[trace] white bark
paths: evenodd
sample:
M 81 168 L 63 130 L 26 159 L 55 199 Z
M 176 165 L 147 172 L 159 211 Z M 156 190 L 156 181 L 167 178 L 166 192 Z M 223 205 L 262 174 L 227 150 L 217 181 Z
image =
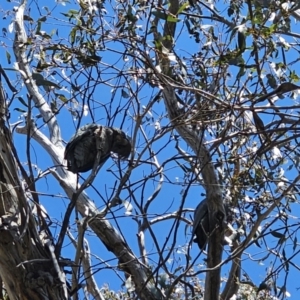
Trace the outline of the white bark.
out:
M 151 283 L 147 274 L 151 274 L 146 266 L 142 264 L 134 254 L 118 232 L 109 222 L 102 217 L 96 217 L 100 213 L 96 208 L 85 192 L 79 195 L 76 204 L 78 210 L 83 217 L 88 217 L 92 220 L 89 224 L 91 228 L 108 249 L 113 252 L 118 259 L 120 264 L 132 277 L 136 287 L 136 291 L 140 299 L 163 299 L 163 293 Z M 16 33 L 14 45 L 14 50 L 20 73 L 23 77 L 27 89 L 49 129 L 49 139 L 37 130 L 32 131 L 32 136 L 50 155 L 55 165 L 64 163 L 63 160 L 64 147 L 61 141 L 60 129 L 56 119 L 49 106 L 40 93 L 32 76 L 25 54 L 27 37 L 24 27 L 23 20 L 24 10 L 28 0 L 23 0 L 16 13 L 16 19 L 15 23 Z M 58 166 L 56 169 L 57 172 L 56 177 L 70 199 L 76 191 L 76 176 L 66 170 L 64 166 Z M 18 128 L 17 132 L 27 134 L 27 128 Z

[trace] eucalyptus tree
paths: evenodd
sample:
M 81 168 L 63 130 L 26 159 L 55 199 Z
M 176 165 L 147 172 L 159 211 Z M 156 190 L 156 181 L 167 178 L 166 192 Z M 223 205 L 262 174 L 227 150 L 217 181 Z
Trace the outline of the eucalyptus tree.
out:
M 299 135 L 298 90 L 299 30 L 297 26 L 299 7 L 298 3 L 279 1 L 135 1 L 37 1 L 20 0 L 20 3 L 0 3 L 0 10 L 3 20 L 1 48 L 1 145 L 0 168 L 1 196 L 0 273 L 3 291 L 12 299 L 194 299 L 279 299 L 287 297 L 297 289 L 291 278 L 298 273 L 298 229 Z M 81 151 L 89 155 L 88 166 L 72 168 L 78 161 Z M 194 243 L 195 235 L 200 248 Z

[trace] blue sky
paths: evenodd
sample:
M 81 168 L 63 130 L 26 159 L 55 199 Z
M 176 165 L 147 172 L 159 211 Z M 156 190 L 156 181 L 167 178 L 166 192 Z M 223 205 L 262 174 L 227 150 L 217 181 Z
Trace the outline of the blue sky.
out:
M 126 90 L 126 84 L 118 79 L 116 70 L 113 74 L 110 68 L 105 69 L 103 62 L 101 79 L 109 81 L 96 88 L 92 96 L 91 106 L 95 121 L 102 124 L 120 127 L 131 137 L 135 123 L 134 117 L 138 112 L 134 109 L 139 109 L 139 113 L 143 112 L 142 105 L 146 106 L 153 97 L 158 93 L 158 89 L 148 87 L 139 92 L 139 85 L 135 86 L 141 106 L 133 105 L 127 111 L 117 112 L 114 102 L 125 106 L 128 100 L 120 90 Z M 161 192 L 148 209 L 153 218 L 177 210 L 183 198 L 185 190 L 189 188 L 184 204 L 185 208 L 194 209 L 205 194 L 203 188 L 195 182 L 190 188 L 187 184 L 187 179 L 183 177 L 182 169 L 172 160 L 164 166 L 166 174 Z M 53 177 L 50 175 L 37 182 L 37 190 L 50 195 L 40 196 L 40 200 L 51 217 L 60 222 L 68 204 L 63 192 Z M 93 261 L 101 271 L 97 272 L 96 278 L 100 287 L 107 282 L 111 288 L 116 290 L 120 289 L 120 282 L 115 279 L 114 271 L 106 269 L 105 261 L 109 261 L 110 265 L 117 266 L 117 260 L 90 231 L 86 233 L 94 256 Z M 103 199 L 108 200 L 113 194 L 115 185 L 118 181 L 114 174 L 118 174 L 118 168 L 113 160 L 109 159 L 100 171 L 92 186 L 97 190 L 88 187 L 87 192 L 101 210 L 104 206 Z M 146 138 L 139 131 L 135 151 L 135 158 L 144 149 L 147 142 L 159 135 L 154 126 L 158 121 L 161 127 L 166 126 L 165 111 L 162 100 L 154 104 L 143 125 Z M 129 245 L 137 256 L 139 252 L 137 241 L 137 225 L 133 218 L 135 210 L 132 215 L 127 215 L 124 206 L 116 207 L 107 217 L 114 225 L 118 227 Z M 246 252 L 243 263 L 243 267 L 257 285 L 264 279 L 268 267 L 273 263 L 272 258 L 268 259 L 263 263 L 258 260 L 253 263 L 253 258 L 264 257 L 266 253 L 265 249 L 252 245 Z M 58 20 L 65 18 L 59 14 L 75 8 L 72 3 L 65 6 L 60 5 L 53 15 L 42 26 L 42 30 L 49 32 L 58 29 L 58 35 L 68 38 L 69 24 L 64 24 Z M 174 132 L 170 132 L 153 143 L 151 150 L 158 153 L 157 160 L 161 163 L 177 153 L 175 149 Z M 137 183 L 133 185 L 134 197 L 125 190 L 121 193 L 122 200 L 130 201 L 135 209 L 134 198 L 145 202 L 152 194 L 158 183 L 159 175 L 148 180 L 144 189 Z M 185 261 L 184 246 L 191 238 L 190 234 L 191 229 L 182 222 L 175 242 L 178 247 L 178 253 L 175 253 L 169 265 L 174 264 L 173 270 Z M 122 65 L 130 65 L 131 61 L 126 59 L 121 59 L 118 52 L 123 50 L 118 42 L 110 42 L 107 50 L 100 53 L 102 59 L 107 65 L 122 69 Z M 134 183 L 156 172 L 156 168 L 153 164 L 150 151 L 146 150 L 142 158 L 143 163 L 133 171 L 129 184 Z M 78 123 L 66 108 L 62 108 L 57 117 L 61 127 L 63 140 L 67 142 L 74 133 Z M 32 141 L 32 161 L 43 171 L 54 165 L 45 152 L 36 142 Z M 153 225 L 152 229 L 161 246 L 169 238 L 168 244 L 172 244 L 173 236 L 168 234 L 174 223 L 174 219 Z M 195 52 L 193 39 L 187 36 L 178 45 L 178 52 L 183 56 Z M 14 138 L 21 161 L 26 162 L 26 138 L 15 133 Z M 294 267 L 290 267 L 290 275 L 288 285 L 288 289 L 292 296 L 290 299 L 297 299 L 297 289 L 299 284 L 292 279 L 299 274 Z M 27 109 L 15 99 L 11 107 L 11 124 L 24 119 L 18 109 Z M 157 261 L 157 253 L 148 230 L 145 239 L 150 261 Z M 66 238 L 63 256 L 72 258 L 74 254 L 74 249 Z M 13 68 L 6 61 L 5 46 L 0 47 L 1 65 L 5 68 Z M 44 5 L 48 5 L 50 12 L 55 5 L 54 1 L 39 1 L 39 9 L 45 15 Z M 10 42 L 13 38 L 13 34 L 7 32 L 7 38 L 2 41 L 8 45 L 7 51 L 10 52 L 14 61 Z M 0 6 L 0 11 L 13 8 L 14 3 L 2 2 Z M 34 19 L 39 15 L 36 5 L 31 1 L 31 15 Z M 267 238 L 269 248 L 275 246 L 279 240 L 271 236 Z M 11 19 L 9 15 L 0 25 L 8 30 Z M 92 122 L 90 113 L 81 119 L 81 125 Z M 83 90 L 87 81 L 83 76 L 77 80 Z M 235 76 L 238 71 L 238 67 L 232 67 L 232 80 L 229 85 L 235 81 Z M 191 253 L 194 259 L 199 253 L 197 246 L 193 245 Z M 288 60 L 292 61 L 297 59 L 296 52 L 289 52 Z M 294 204 L 292 213 L 296 219 L 300 209 Z M 68 87 L 58 92 L 69 98 Z M 112 120 L 107 121 L 107 112 L 110 108 L 110 114 L 116 114 Z M 290 104 L 290 100 L 286 98 L 280 101 L 281 105 Z M 287 247 L 287 254 L 293 254 L 292 244 Z M 53 226 L 54 235 L 57 236 L 60 227 Z M 26 92 L 23 88 L 19 94 L 26 100 Z M 121 169 L 126 170 L 127 162 L 121 162 Z M 197 264 L 203 263 L 203 255 L 198 259 Z M 120 86 L 115 95 L 113 85 Z M 47 128 L 41 126 L 40 130 L 47 134 Z M 72 215 L 71 224 L 74 225 L 76 215 Z M 14 76 L 14 71 L 7 71 L 8 76 Z M 269 118 L 263 115 L 265 122 L 270 122 Z M 294 171 L 290 171 L 290 177 L 296 176 Z M 55 76 L 49 75 L 48 79 L 53 81 Z M 188 218 L 193 215 L 192 211 L 185 216 Z M 37 120 L 38 124 L 42 125 L 42 120 Z M 51 197 L 52 193 L 61 196 Z M 83 74 L 88 75 L 87 71 L 83 70 Z M 229 266 L 224 266 L 225 273 Z M 185 164 L 182 159 L 177 162 Z M 189 150 L 181 144 L 185 151 Z M 284 281 L 282 276 L 278 282 Z M 130 87 L 135 87 L 131 81 Z M 295 263 L 300 263 L 296 258 Z M 46 99 L 48 94 L 44 92 Z M 166 145 L 170 138 L 170 143 Z M 117 271 L 122 276 L 122 272 Z

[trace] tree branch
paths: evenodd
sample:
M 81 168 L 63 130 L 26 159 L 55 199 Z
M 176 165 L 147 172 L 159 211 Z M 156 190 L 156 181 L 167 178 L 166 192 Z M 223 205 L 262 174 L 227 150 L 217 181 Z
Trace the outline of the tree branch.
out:
M 217 178 L 211 158 L 210 154 L 205 146 L 204 132 L 199 136 L 184 124 L 184 116 L 178 106 L 177 96 L 174 89 L 171 85 L 166 84 L 162 90 L 164 101 L 170 121 L 180 135 L 191 148 L 197 156 L 201 170 L 206 191 L 206 195 L 209 213 L 210 229 L 211 234 L 208 243 L 208 251 L 207 264 L 208 268 L 213 268 L 221 263 L 223 248 L 222 244 L 223 238 L 223 220 L 225 216 L 225 212 L 223 204 L 222 191 Z M 214 300 L 219 299 L 219 295 L 221 275 L 220 268 L 217 268 L 212 271 L 207 273 L 205 284 L 205 300 Z M 173 47 L 173 41 L 176 29 L 176 22 L 165 22 L 163 36 L 163 45 L 171 54 Z M 162 70 L 162 74 L 158 77 L 166 76 L 170 76 L 171 69 L 168 57 L 165 53 L 159 53 L 159 64 Z M 171 0 L 169 11 L 172 15 L 177 15 L 179 4 L 178 0 Z
M 83 191 L 78 197 L 76 204 L 78 210 L 82 216 L 88 216 L 93 219 L 89 224 L 91 228 L 102 241 L 109 251 L 112 251 L 119 260 L 120 265 L 131 275 L 134 281 L 139 298 L 144 299 L 164 299 L 163 293 L 148 279 L 152 272 L 144 265 L 143 265 L 133 253 L 127 244 L 113 226 L 106 220 L 101 218 L 97 218 L 98 211 L 86 194 Z M 27 41 L 26 33 L 24 28 L 23 19 L 24 12 L 27 2 L 26 0 L 22 0 L 20 5 L 17 10 L 15 24 L 16 32 L 14 44 L 14 50 L 20 73 L 23 77 L 26 87 L 36 106 L 39 110 L 44 120 L 48 125 L 50 136 L 50 141 L 38 132 L 34 132 L 33 136 L 46 150 L 50 155 L 55 164 L 60 164 L 63 160 L 64 147 L 61 141 L 60 129 L 56 119 L 49 106 L 40 93 L 29 68 L 28 61 L 25 54 Z M 68 196 L 71 199 L 76 190 L 77 183 L 76 176 L 67 171 L 62 167 L 57 167 L 57 174 L 53 172 Z M 17 130 L 21 132 L 22 128 Z
M 60 148 L 64 148 L 61 141 L 61 136 L 60 129 L 57 122 L 56 118 L 52 112 L 50 107 L 43 97 L 40 93 L 35 81 L 32 76 L 32 73 L 28 65 L 28 60 L 26 56 L 26 52 L 27 36 L 24 26 L 24 13 L 27 2 L 27 0 L 22 0 L 21 5 L 17 8 L 15 18 L 15 37 L 13 47 L 20 74 L 23 76 L 24 82 L 29 93 L 33 98 L 35 105 L 39 110 L 44 120 L 48 127 L 50 135 L 50 139 L 52 143 Z

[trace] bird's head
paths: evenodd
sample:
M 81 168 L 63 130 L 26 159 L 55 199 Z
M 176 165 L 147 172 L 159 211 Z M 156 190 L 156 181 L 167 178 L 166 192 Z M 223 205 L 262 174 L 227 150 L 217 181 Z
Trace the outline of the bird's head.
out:
M 130 154 L 132 149 L 132 145 L 131 138 L 125 134 L 122 130 L 115 128 L 113 128 L 113 142 L 111 151 L 117 154 L 120 158 L 124 159 L 128 158 Z

